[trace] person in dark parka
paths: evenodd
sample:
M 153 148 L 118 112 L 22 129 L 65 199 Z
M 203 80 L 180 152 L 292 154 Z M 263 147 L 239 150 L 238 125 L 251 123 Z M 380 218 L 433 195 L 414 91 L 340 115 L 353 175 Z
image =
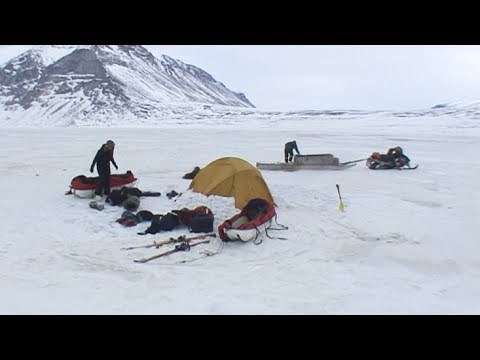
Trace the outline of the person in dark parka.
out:
M 115 144 L 112 140 L 108 140 L 98 151 L 92 163 L 89 171 L 93 174 L 95 163 L 100 180 L 95 191 L 95 195 L 100 196 L 103 194 L 110 195 L 110 180 L 111 178 L 110 161 L 118 171 L 118 167 L 113 157 L 113 153 Z
M 298 153 L 296 154 L 300 154 L 300 153 L 297 146 L 296 141 L 286 142 L 284 149 L 285 163 L 292 162 L 294 154 L 293 152 L 294 150 Z

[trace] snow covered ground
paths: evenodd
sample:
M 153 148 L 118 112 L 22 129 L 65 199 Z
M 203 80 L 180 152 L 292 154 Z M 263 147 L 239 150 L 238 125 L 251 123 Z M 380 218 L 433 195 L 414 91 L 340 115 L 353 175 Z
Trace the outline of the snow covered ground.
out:
M 402 117 L 381 113 L 300 119 L 296 116 L 277 118 L 221 121 L 204 119 L 179 125 L 174 121 L 157 122 L 157 127 L 63 128 L 1 128 L 0 158 L 2 203 L 0 262 L 0 314 L 480 314 L 480 248 L 477 222 L 480 218 L 480 118 L 474 114 L 436 116 L 408 114 Z M 261 171 L 277 204 L 278 222 L 288 226 L 288 230 L 268 233 L 288 240 L 271 239 L 264 236 L 261 244 L 229 242 L 216 256 L 204 257 L 202 250 L 220 250 L 220 240 L 144 264 L 135 264 L 132 260 L 159 253 L 165 249 L 138 249 L 124 252 L 121 248 L 188 234 L 184 229 L 144 236 L 136 235 L 148 227 L 147 222 L 127 229 L 114 221 L 123 213 L 121 208 L 108 206 L 101 212 L 89 208 L 87 200 L 64 195 L 73 177 L 82 174 L 90 176 L 89 168 L 96 151 L 109 138 L 116 142 L 115 158 L 121 173 L 131 169 L 139 179 L 137 186 L 144 191 L 161 191 L 160 198 L 142 198 L 141 209 L 162 213 L 185 207 L 208 206 L 215 214 L 215 227 L 237 212 L 232 198 L 210 197 L 187 191 L 190 181 L 180 178 L 196 166 L 202 167 L 222 156 L 236 156 L 252 163 L 282 161 L 284 143 L 295 139 L 302 154 L 333 153 L 341 162 L 366 158 L 374 151 L 386 152 L 389 147 L 400 145 L 418 169 L 411 171 L 371 171 L 362 162 L 347 170 L 283 172 Z M 340 212 L 336 184 L 340 185 L 346 212 Z M 173 189 L 184 194 L 176 200 L 167 198 L 166 193 Z

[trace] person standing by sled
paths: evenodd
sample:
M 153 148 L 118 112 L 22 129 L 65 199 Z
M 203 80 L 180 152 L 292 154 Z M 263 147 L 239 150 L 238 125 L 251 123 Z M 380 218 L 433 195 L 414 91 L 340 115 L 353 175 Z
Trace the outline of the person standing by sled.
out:
M 294 141 L 288 142 L 285 144 L 284 151 L 285 163 L 292 162 L 294 154 L 293 151 L 295 150 L 299 156 L 300 154 L 295 139 Z
M 112 140 L 108 140 L 106 143 L 101 146 L 92 162 L 90 169 L 90 172 L 93 174 L 95 163 L 99 177 L 99 183 L 98 183 L 95 191 L 96 199 L 101 199 L 102 195 L 110 196 L 110 184 L 111 178 L 110 161 L 118 171 L 118 167 L 113 157 L 113 155 L 115 144 Z

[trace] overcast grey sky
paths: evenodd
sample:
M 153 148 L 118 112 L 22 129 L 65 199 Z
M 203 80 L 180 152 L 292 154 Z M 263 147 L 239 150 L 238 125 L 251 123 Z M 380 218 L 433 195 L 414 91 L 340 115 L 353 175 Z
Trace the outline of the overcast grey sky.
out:
M 338 109 L 392 110 L 408 110 L 428 108 L 440 103 L 480 99 L 480 45 L 287 45 L 146 45 L 147 49 L 157 56 L 164 54 L 203 69 L 231 90 L 244 93 L 257 108 L 271 110 Z M 7 60 L 5 55 L 13 46 L 0 46 L 0 64 Z

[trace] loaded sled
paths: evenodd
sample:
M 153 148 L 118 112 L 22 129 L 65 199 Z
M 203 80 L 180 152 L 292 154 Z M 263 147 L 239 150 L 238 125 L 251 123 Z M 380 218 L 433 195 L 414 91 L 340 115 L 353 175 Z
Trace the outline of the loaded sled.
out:
M 410 160 L 407 156 L 402 153 L 397 154 L 396 156 L 392 156 L 387 154 L 381 154 L 375 151 L 366 161 L 366 165 L 369 169 L 376 170 L 401 169 L 415 169 L 419 166 L 417 165 L 413 167 L 410 164 Z
M 95 190 L 100 180 L 99 176 L 95 177 L 87 177 L 84 175 L 78 175 L 71 180 L 70 190 L 65 194 L 72 194 L 78 197 L 83 198 L 93 198 Z M 126 173 L 122 174 L 112 174 L 111 177 L 110 186 L 111 190 L 120 189 L 124 186 L 130 187 L 135 185 L 138 180 L 129 169 Z
M 249 201 L 241 211 L 241 212 L 224 221 L 218 228 L 219 237 L 224 241 L 230 241 L 239 240 L 245 242 L 256 239 L 262 233 L 271 227 L 274 217 L 276 217 L 276 213 L 274 204 L 263 199 L 257 198 Z
M 321 154 L 299 155 L 294 155 L 293 163 L 284 163 L 280 162 L 274 163 L 257 163 L 256 165 L 259 170 L 279 170 L 286 171 L 309 170 L 343 170 L 355 166 L 356 164 L 352 162 L 340 163 L 338 158 L 335 157 L 331 154 Z

